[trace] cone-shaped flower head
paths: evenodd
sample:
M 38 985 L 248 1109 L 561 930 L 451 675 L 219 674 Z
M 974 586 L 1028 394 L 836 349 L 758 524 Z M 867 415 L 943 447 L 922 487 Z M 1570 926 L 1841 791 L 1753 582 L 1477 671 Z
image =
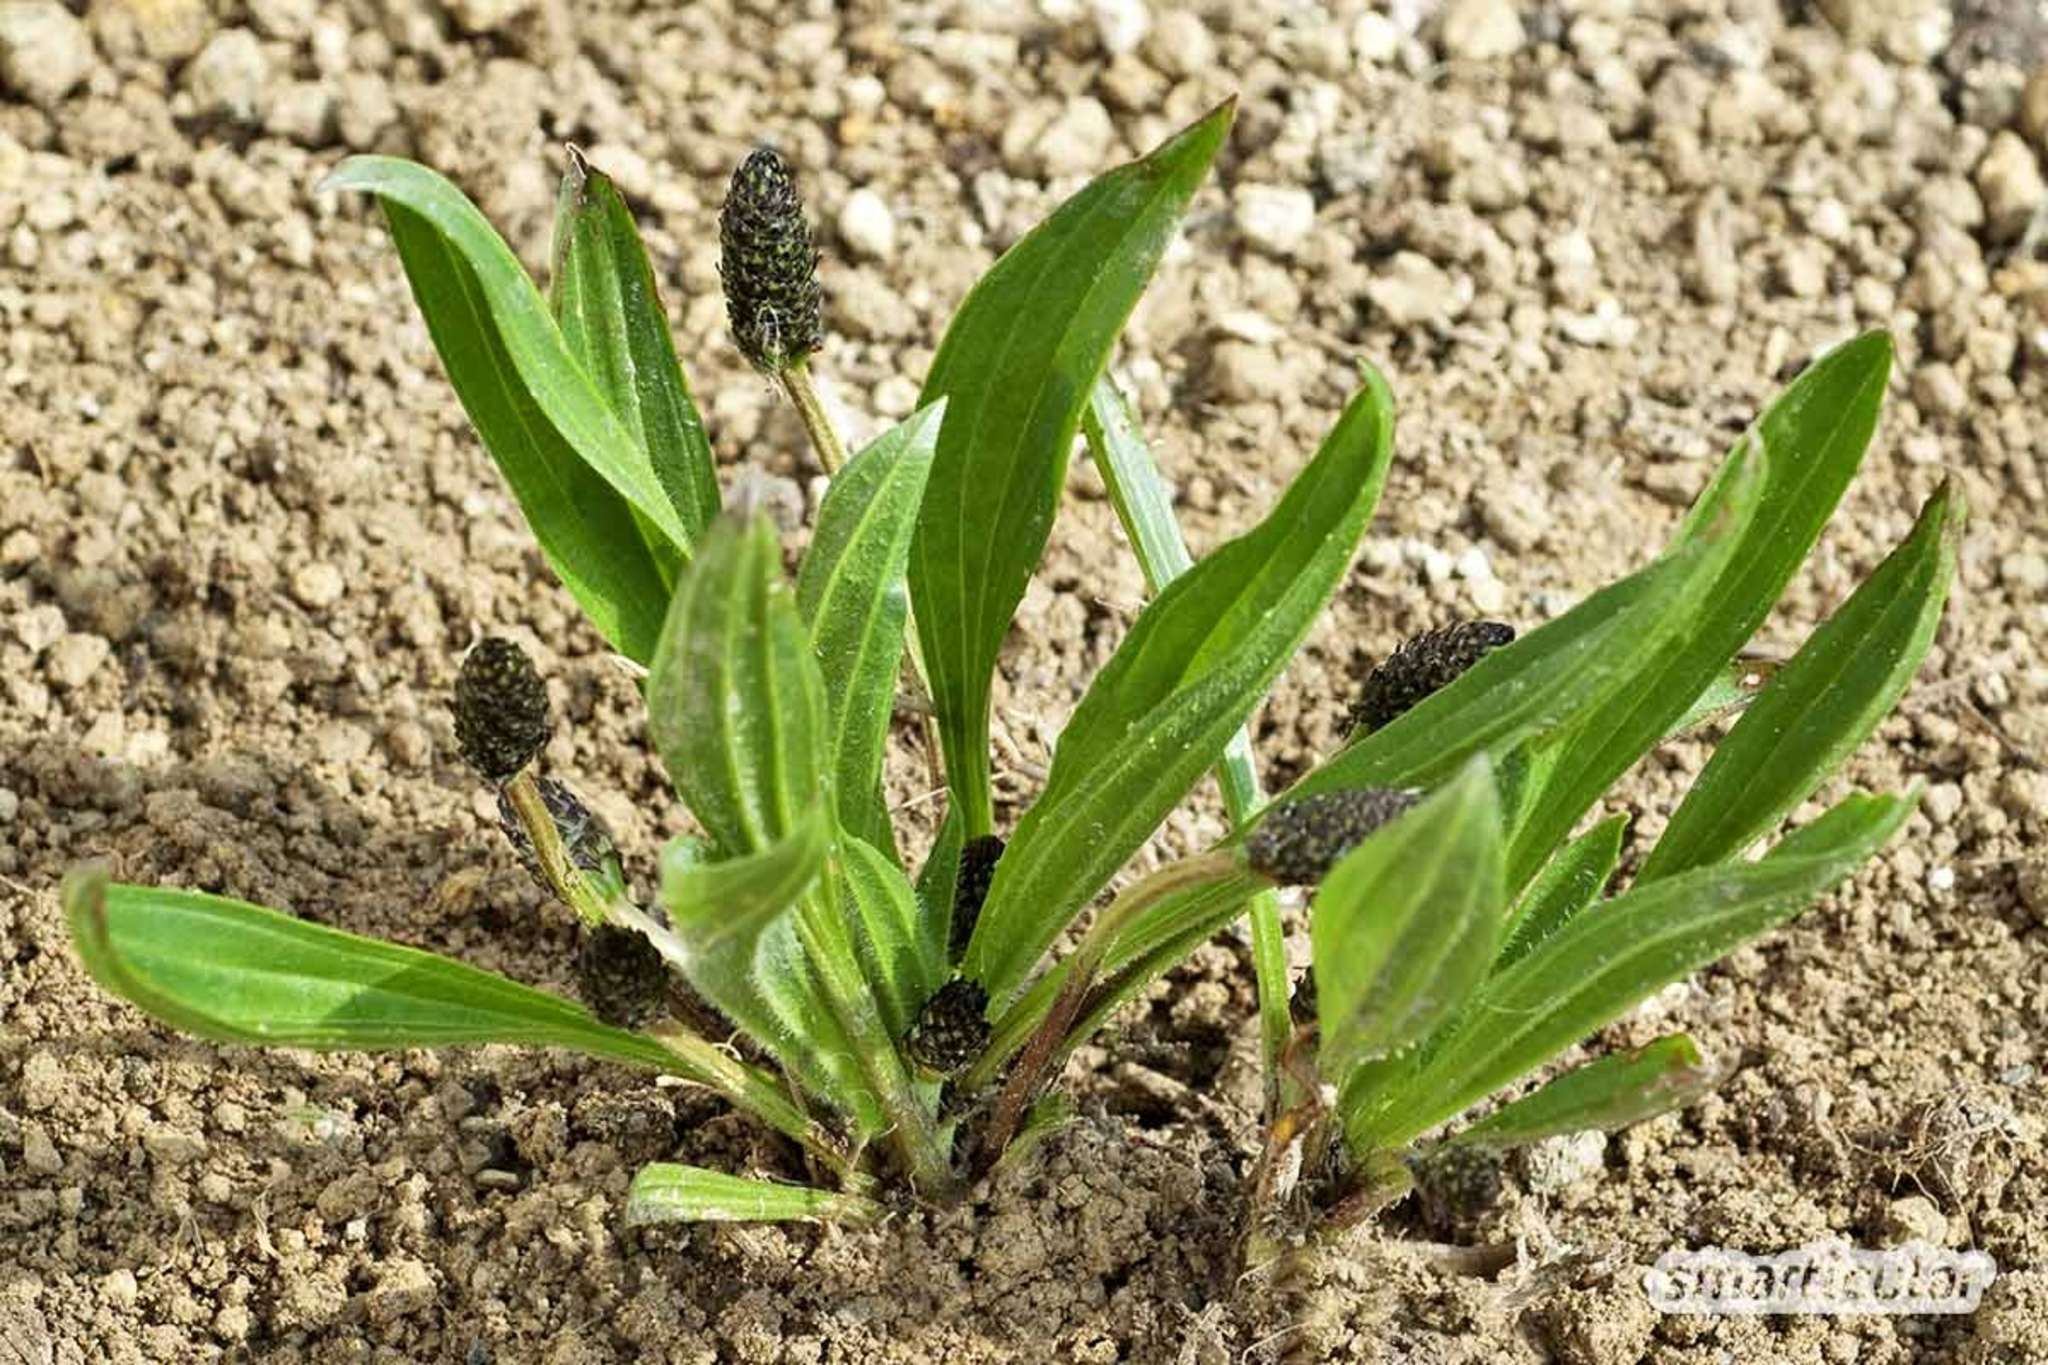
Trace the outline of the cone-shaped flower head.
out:
M 667 964 L 653 944 L 635 930 L 607 923 L 584 928 L 577 957 L 577 978 L 580 995 L 593 1014 L 604 1023 L 633 1029 L 652 1017 L 663 1005 L 669 985 Z
M 989 998 L 985 990 L 975 982 L 961 976 L 949 982 L 931 997 L 921 1010 L 905 1041 L 908 1054 L 917 1064 L 933 1072 L 949 1075 L 969 1064 L 987 1044 L 992 1029 L 984 1016 Z
M 738 348 L 758 370 L 774 373 L 800 363 L 822 345 L 821 294 L 817 277 L 818 258 L 793 174 L 781 155 L 765 147 L 753 150 L 734 173 L 720 217 L 721 269 L 731 331 Z
M 551 722 L 545 686 L 529 657 L 518 645 L 502 637 L 486 637 L 470 653 L 461 666 L 455 689 L 454 715 L 457 740 L 464 759 L 489 781 L 501 783 L 511 778 L 535 758 L 550 736 Z
M 972 935 L 1005 846 L 1004 841 L 996 835 L 983 835 L 968 841 L 961 850 L 951 922 L 950 957 L 957 961 L 964 952 Z
M 1472 619 L 1421 634 L 1404 642 L 1371 672 L 1349 711 L 1348 727 L 1372 730 L 1382 727 L 1464 673 L 1490 651 L 1514 640 L 1514 628 L 1499 622 Z
M 1244 843 L 1250 869 L 1280 885 L 1316 885 L 1335 863 L 1377 830 L 1412 807 L 1420 798 L 1419 793 L 1405 790 L 1366 788 L 1320 793 L 1276 805 L 1253 829 Z

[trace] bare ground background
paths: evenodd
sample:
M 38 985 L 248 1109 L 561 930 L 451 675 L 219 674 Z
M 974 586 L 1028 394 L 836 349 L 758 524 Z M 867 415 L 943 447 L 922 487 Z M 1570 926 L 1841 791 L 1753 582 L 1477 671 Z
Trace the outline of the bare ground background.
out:
M 2034 0 L 1397 0 L 1387 5 L 1028 3 L 571 5 L 558 0 L 4 0 L 0 36 L 0 1361 L 1091 1361 L 2032 1362 L 2048 1360 L 2048 1170 L 2042 1152 L 2048 932 L 2048 695 L 2047 270 L 2048 16 Z M 709 1101 L 607 1065 L 495 1049 L 373 1058 L 253 1053 L 177 1040 L 95 991 L 71 961 L 52 889 L 68 864 L 102 856 L 127 876 L 232 893 L 567 989 L 569 927 L 522 876 L 454 753 L 446 696 L 460 652 L 484 630 L 512 632 L 544 660 L 563 721 L 547 760 L 594 798 L 646 873 L 676 817 L 624 683 L 547 573 L 445 385 L 380 226 L 311 187 L 350 149 L 414 154 L 457 178 L 538 266 L 565 139 L 617 175 L 642 218 L 728 481 L 763 477 L 793 526 L 816 491 L 795 425 L 724 340 L 713 220 L 727 171 L 757 138 L 794 157 L 821 223 L 832 336 L 819 365 L 857 429 L 906 413 L 950 307 L 983 266 L 1060 196 L 1234 90 L 1244 98 L 1237 130 L 1120 357 L 1199 551 L 1257 518 L 1333 417 L 1361 352 L 1387 367 L 1402 405 L 1398 462 L 1357 570 L 1257 726 L 1275 782 L 1327 749 L 1348 681 L 1408 631 L 1479 610 L 1529 626 L 1651 552 L 1732 434 L 1819 348 L 1870 325 L 1894 329 L 1901 362 L 1867 470 L 1765 639 L 1788 646 L 1872 566 L 1946 472 L 1976 507 L 1957 595 L 1920 683 L 1850 770 L 1857 784 L 1930 784 L 1909 832 L 1847 891 L 1607 1033 L 1619 1045 L 1682 1024 L 1741 1070 L 1717 1097 L 1608 1141 L 1555 1144 L 1510 1167 L 1501 1204 L 1457 1229 L 1409 1212 L 1287 1284 L 1236 1282 L 1232 1244 L 1256 1098 L 1246 948 L 1211 944 L 1073 1068 L 1087 1115 L 1028 1169 L 955 1210 L 860 1234 L 727 1228 L 621 1236 L 617 1213 L 633 1165 L 662 1156 L 744 1166 L 757 1135 Z M 1823 1237 L 1981 1246 L 2006 1272 L 1971 1319 L 1659 1320 L 1642 1304 L 1636 1270 L 1673 1243 L 1778 1249 Z M 1142 596 L 1097 480 L 1084 465 L 1002 665 L 1003 792 L 1028 795 L 1060 724 Z M 1706 750 L 1663 750 L 1621 793 L 1642 845 Z M 1521 1263 L 1489 1278 L 1444 1273 L 1412 1247 L 1442 1236 L 1519 1245 Z M 1182 846 L 1216 827 L 1208 793 L 1166 836 Z M 922 794 L 907 732 L 896 794 Z

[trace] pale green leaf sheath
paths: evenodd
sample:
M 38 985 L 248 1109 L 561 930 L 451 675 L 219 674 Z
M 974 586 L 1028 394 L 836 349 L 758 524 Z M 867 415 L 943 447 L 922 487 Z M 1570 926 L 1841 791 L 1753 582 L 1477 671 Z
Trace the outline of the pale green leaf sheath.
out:
M 675 1222 L 756 1222 L 797 1221 L 859 1225 L 880 1218 L 883 1208 L 872 1200 L 858 1195 L 741 1177 L 697 1167 L 655 1162 L 637 1172 L 626 1197 L 625 1224 L 629 1227 Z
M 1049 535 L 1072 444 L 1091 386 L 1230 127 L 1235 105 L 1228 102 L 1148 155 L 1095 180 L 1009 249 L 971 291 L 954 315 L 926 378 L 920 405 L 945 397 L 948 404 L 910 554 L 910 590 L 943 744 L 952 796 L 969 838 L 992 832 L 989 756 L 990 688 L 998 651 Z
M 1377 371 L 1362 365 L 1364 383 L 1314 457 L 1261 525 L 1219 548 L 1169 585 L 1142 612 L 1114 656 L 1092 683 L 1063 731 L 1044 792 L 1020 823 L 1000 863 L 962 968 L 987 988 L 999 1011 L 1015 997 L 1038 958 L 1073 917 L 1138 849 L 1213 762 L 1292 655 L 1346 570 L 1379 494 L 1390 459 L 1393 417 L 1390 397 Z
M 692 544 L 719 514 L 720 498 L 712 450 L 686 377 L 677 358 L 650 261 L 627 205 L 613 182 L 572 147 L 572 163 L 558 196 L 549 302 L 569 350 L 596 383 L 616 416 L 643 447 L 662 491 Z
M 393 157 L 352 156 L 323 183 L 323 188 L 364 190 L 379 196 L 430 334 L 465 410 L 509 483 L 550 564 L 607 640 L 637 663 L 650 660 L 674 572 L 690 541 L 643 448 L 616 416 L 565 342 L 538 290 L 480 211 L 451 182 L 425 167 Z M 660 532 L 650 544 L 642 525 Z

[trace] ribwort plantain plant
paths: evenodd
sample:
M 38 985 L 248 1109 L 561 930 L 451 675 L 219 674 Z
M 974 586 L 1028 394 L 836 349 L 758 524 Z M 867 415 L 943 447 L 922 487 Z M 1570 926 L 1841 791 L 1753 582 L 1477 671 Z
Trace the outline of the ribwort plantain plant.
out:
M 1347 1224 L 1396 1196 L 1435 1143 L 1502 1146 L 1563 1129 L 1626 1123 L 1695 1094 L 1709 1071 L 1683 1036 L 1585 1064 L 1443 1140 L 1432 1136 L 1671 982 L 1791 915 L 1868 858 L 1907 816 L 1913 797 L 1851 797 L 1751 862 L 1746 852 L 1830 774 L 1893 705 L 1927 648 L 1953 568 L 1961 508 L 1944 489 L 1900 547 L 1766 684 L 1745 686 L 1738 656 L 1807 554 L 1863 456 L 1890 368 L 1883 335 L 1854 339 L 1817 362 L 1746 434 L 1660 558 L 1521 636 L 1503 622 L 1457 623 L 1394 652 L 1345 712 L 1346 744 L 1269 805 L 1243 727 L 1347 573 L 1392 458 L 1392 400 L 1374 369 L 1264 521 L 1194 561 L 1129 408 L 1103 373 L 1120 330 L 1230 128 L 1230 104 L 1079 191 L 995 262 L 951 319 L 914 414 L 848 457 L 809 372 L 824 333 L 816 250 L 790 168 L 762 149 L 736 172 L 721 223 L 722 271 L 735 344 L 787 393 L 830 480 L 793 582 L 768 522 L 722 502 L 712 457 L 632 216 L 611 181 L 572 152 L 545 295 L 458 189 L 425 167 L 384 156 L 349 159 L 327 184 L 376 196 L 449 379 L 560 580 L 612 648 L 642 671 L 648 734 L 699 831 L 664 850 L 657 902 L 637 902 L 608 829 L 538 758 L 552 730 L 544 683 L 521 649 L 487 638 L 460 665 L 455 732 L 527 870 L 580 921 L 579 1005 L 429 953 L 352 936 L 218 896 L 114 883 L 96 867 L 73 873 L 64 896 L 79 955 L 100 983 L 176 1027 L 225 1042 L 364 1049 L 507 1042 L 573 1048 L 706 1085 L 787 1138 L 814 1184 L 654 1164 L 635 1179 L 627 1219 L 874 1219 L 902 1192 L 945 1202 L 1061 1111 L 1050 1089 L 1070 1051 L 1203 940 L 1248 917 L 1271 1113 L 1254 1186 L 1256 1238 Z M 1153 595 L 1072 711 L 1039 795 L 1001 831 L 991 783 L 991 686 L 999 655 L 1056 513 L 1071 449 L 1083 433 Z M 1618 817 L 1572 833 L 1618 778 L 1666 736 L 1746 707 L 1626 891 L 1607 896 L 1622 845 Z M 912 877 L 881 780 L 901 680 L 929 719 L 949 798 L 941 831 Z M 1055 962 L 1047 957 L 1213 766 L 1234 830 L 1225 840 L 1122 886 Z M 1312 978 L 1290 981 L 1278 897 L 1282 886 L 1311 886 Z M 725 1022 L 686 1024 L 690 991 Z

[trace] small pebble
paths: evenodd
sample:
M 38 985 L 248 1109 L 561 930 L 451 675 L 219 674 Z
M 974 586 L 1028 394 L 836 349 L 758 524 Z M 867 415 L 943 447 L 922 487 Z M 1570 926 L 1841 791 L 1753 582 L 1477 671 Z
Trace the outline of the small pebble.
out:
M 835 223 L 839 236 L 856 255 L 872 259 L 883 259 L 893 254 L 896 235 L 895 217 L 882 198 L 871 189 L 861 188 L 852 192 L 841 207 Z
M 215 35 L 186 67 L 181 80 L 200 114 L 225 118 L 242 123 L 254 122 L 268 82 L 268 61 L 255 34 L 244 28 L 229 28 Z
M 1233 218 L 1239 234 L 1251 246 L 1276 256 L 1291 256 L 1306 240 L 1315 223 L 1316 207 L 1312 193 L 1302 188 L 1255 184 L 1241 184 L 1233 196 Z
M 72 633 L 66 635 L 50 647 L 44 664 L 49 680 L 60 689 L 72 690 L 84 686 L 109 658 L 112 648 L 106 639 L 98 635 L 83 633 Z
M 290 584 L 293 597 L 302 605 L 313 610 L 324 610 L 339 601 L 346 591 L 346 583 L 341 571 L 332 564 L 317 561 L 301 567 L 293 573 Z
M 20 95 L 35 105 L 53 106 L 86 78 L 94 62 L 93 44 L 84 25 L 58 0 L 8 0 L 0 5 L 0 89 Z
M 1987 233 L 1994 242 L 2012 241 L 2024 233 L 2044 204 L 2048 204 L 2048 182 L 2044 180 L 2035 152 L 2018 134 L 2008 129 L 1997 133 L 1976 171 L 1975 183 L 1984 203 Z
M 1438 38 L 1448 58 L 1474 61 L 1488 61 L 1508 57 L 1519 51 L 1526 41 L 1526 33 L 1516 6 L 1511 0 L 1453 0 L 1443 11 Z

